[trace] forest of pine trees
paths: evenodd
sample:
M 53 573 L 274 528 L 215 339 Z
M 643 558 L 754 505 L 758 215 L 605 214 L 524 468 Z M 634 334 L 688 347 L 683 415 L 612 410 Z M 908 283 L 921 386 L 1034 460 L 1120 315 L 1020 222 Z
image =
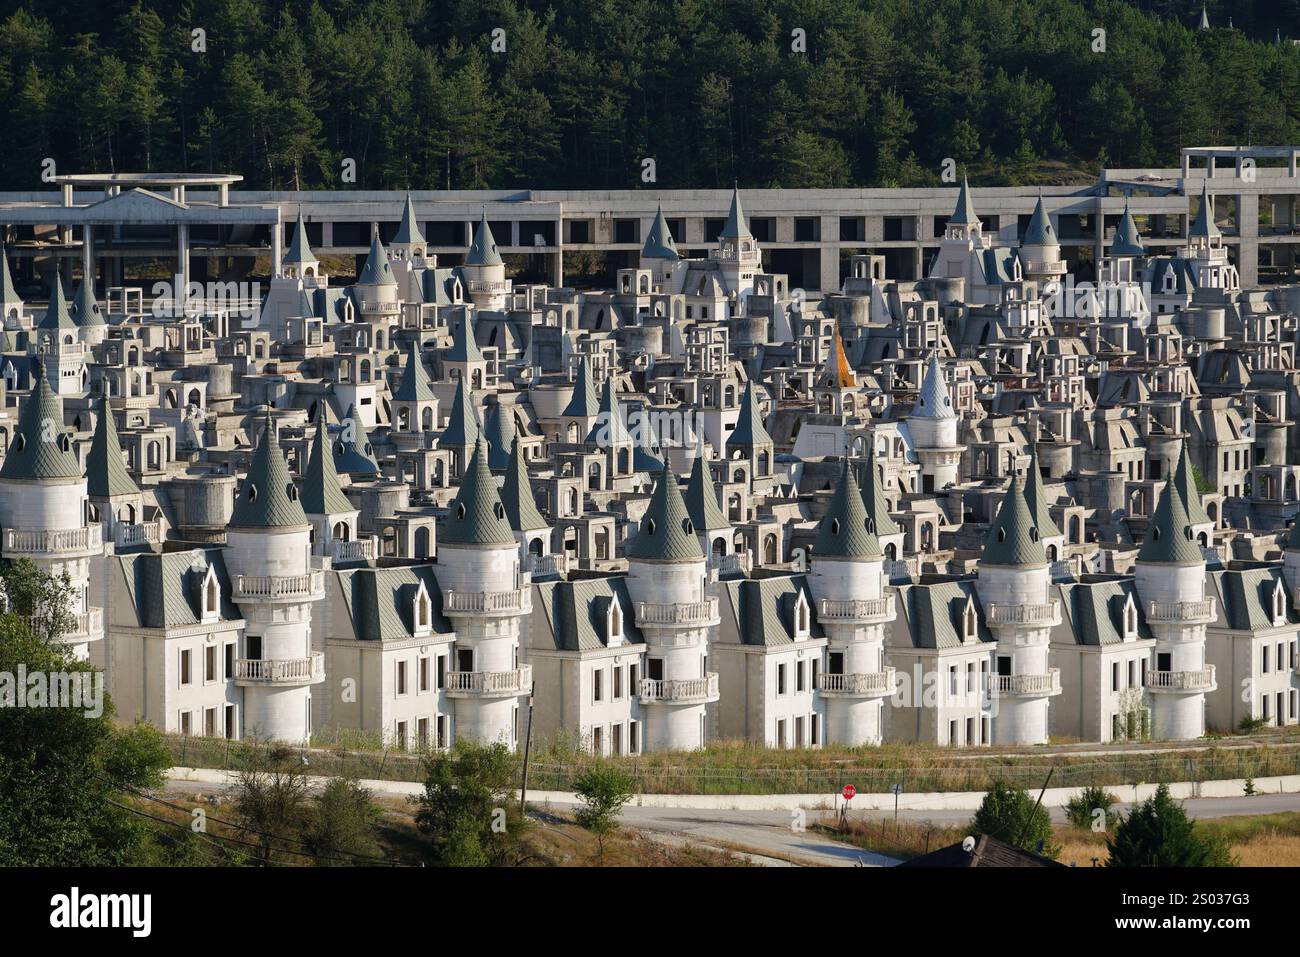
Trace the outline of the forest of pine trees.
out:
M 659 187 L 934 185 L 948 156 L 990 184 L 1111 166 L 1174 165 L 1183 145 L 1296 143 L 1300 101 L 1300 18 L 1299 0 L 1221 0 L 1207 4 L 1214 29 L 1199 32 L 1200 3 L 1055 0 L 116 0 L 19 0 L 0 24 L 0 189 L 40 189 L 43 158 L 54 157 L 58 171 L 217 171 L 242 173 L 249 188 L 348 188 L 339 175 L 345 157 L 356 161 L 356 188 L 642 187 L 642 159 L 654 158 Z M 806 31 L 806 53 L 792 50 L 794 30 Z M 505 52 L 493 51 L 493 30 L 504 30 Z M 1096 27 L 1105 30 L 1105 52 L 1094 52 Z

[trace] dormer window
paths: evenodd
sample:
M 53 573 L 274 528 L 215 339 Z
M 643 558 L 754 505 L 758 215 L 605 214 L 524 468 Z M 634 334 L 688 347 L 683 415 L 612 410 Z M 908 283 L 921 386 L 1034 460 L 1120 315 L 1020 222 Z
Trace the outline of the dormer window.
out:
M 1127 598 L 1123 612 L 1123 637 L 1125 641 L 1136 640 L 1138 632 L 1138 618 L 1136 605 L 1131 594 Z
M 973 598 L 968 598 L 963 614 L 962 623 L 962 642 L 974 641 L 977 637 L 978 625 L 977 615 Z
M 801 592 L 797 598 L 795 606 L 795 638 L 800 639 L 809 637 L 811 618 L 810 608 L 805 596 Z
M 214 568 L 209 565 L 201 587 L 201 616 L 203 621 L 209 621 L 217 619 L 220 613 L 220 584 Z
M 413 603 L 414 634 L 425 634 L 432 630 L 432 608 L 430 596 L 422 581 L 416 592 Z
M 617 600 L 611 600 L 607 615 L 606 626 L 607 645 L 614 646 L 621 644 L 624 638 L 623 629 L 623 615 L 621 606 Z
M 1286 597 L 1281 578 L 1276 582 L 1272 597 L 1272 614 L 1274 627 L 1284 625 L 1287 614 L 1286 607 Z

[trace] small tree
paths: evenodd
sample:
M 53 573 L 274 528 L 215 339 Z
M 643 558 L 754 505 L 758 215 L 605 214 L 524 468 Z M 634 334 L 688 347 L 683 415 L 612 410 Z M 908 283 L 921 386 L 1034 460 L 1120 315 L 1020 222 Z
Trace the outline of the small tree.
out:
M 328 866 L 340 866 L 354 863 L 350 856 L 379 857 L 382 851 L 374 833 L 382 812 L 371 799 L 371 793 L 352 778 L 333 778 L 317 794 L 307 814 L 302 838 L 308 851 L 318 856 L 318 863 Z
M 1022 789 L 1013 787 L 1003 779 L 995 779 L 985 796 L 971 824 L 972 830 L 1054 859 L 1060 850 L 1052 844 L 1052 828 L 1049 812 L 1040 806 Z
M 1072 825 L 1082 828 L 1093 828 L 1098 821 L 1104 822 L 1107 831 L 1118 821 L 1119 815 L 1110 809 L 1116 801 L 1115 797 L 1100 786 L 1091 786 L 1069 800 L 1066 806 L 1066 816 Z
M 71 581 L 66 571 L 57 577 L 44 573 L 33 563 L 26 559 L 0 561 L 0 587 L 3 591 L 4 611 L 14 614 L 28 625 L 33 635 L 47 642 L 54 641 L 73 630 L 75 616 L 71 610 Z
M 596 835 L 600 860 L 603 864 L 604 841 L 607 835 L 617 829 L 619 813 L 633 795 L 633 779 L 624 771 L 612 764 L 588 768 L 575 780 L 575 792 L 583 801 L 583 805 L 576 815 L 577 823 Z
M 1215 838 L 1204 838 L 1196 833 L 1194 822 L 1188 818 L 1181 805 L 1171 797 L 1167 786 L 1161 783 L 1154 796 L 1141 804 L 1121 823 L 1112 839 L 1108 838 L 1109 867 L 1224 867 L 1237 865 L 1225 840 Z
M 282 746 L 253 749 L 249 767 L 239 772 L 234 793 L 233 807 L 239 823 L 250 831 L 249 839 L 258 843 L 259 864 L 269 866 L 275 858 L 278 846 L 295 838 L 306 819 L 308 800 L 308 784 L 304 767 L 293 750 Z
M 460 742 L 451 752 L 432 755 L 426 761 L 425 793 L 420 797 L 416 821 L 419 830 L 430 837 L 432 855 L 435 862 L 444 866 L 494 866 L 514 862 L 524 821 L 512 794 L 517 772 L 517 757 L 501 743 L 486 746 Z

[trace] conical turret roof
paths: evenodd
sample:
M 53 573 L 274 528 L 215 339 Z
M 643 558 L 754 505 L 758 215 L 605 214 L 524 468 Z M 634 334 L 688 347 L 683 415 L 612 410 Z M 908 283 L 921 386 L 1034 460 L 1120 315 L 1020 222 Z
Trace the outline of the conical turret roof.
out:
M 460 311 L 460 315 L 453 332 L 453 342 L 451 347 L 445 355 L 444 360 L 452 362 L 475 362 L 483 360 L 483 355 L 477 344 L 469 310 L 462 307 Z
M 699 533 L 730 527 L 730 523 L 725 516 L 718 501 L 716 491 L 708 470 L 701 436 L 693 463 L 685 494 L 685 500 L 690 517 Z
M 884 493 L 884 483 L 880 468 L 876 462 L 874 442 L 868 445 L 861 487 L 864 504 L 874 523 L 877 537 L 900 534 L 900 529 L 889 514 L 888 505 Z
M 957 199 L 955 209 L 947 222 L 951 225 L 979 225 L 980 221 L 975 213 L 966 176 L 964 175 Z
M 278 528 L 303 526 L 308 524 L 297 490 L 278 441 L 277 428 L 272 417 L 268 414 L 260 440 L 238 495 L 229 525 L 238 528 Z
M 702 561 L 704 556 L 701 550 L 695 525 L 691 520 L 674 474 L 666 465 L 652 494 L 650 504 L 640 523 L 637 535 L 627 544 L 626 556 L 630 561 L 675 562 Z
M 1201 202 L 1195 219 L 1188 233 L 1189 237 L 1208 238 L 1221 236 L 1221 232 L 1218 227 L 1213 214 L 1213 201 L 1208 191 L 1208 179 L 1203 184 Z
M 617 395 L 615 376 L 611 374 L 606 377 L 602 390 L 602 394 L 597 416 L 585 441 L 605 447 L 614 447 L 631 444 L 631 439 Z
M 909 414 L 907 418 L 946 419 L 957 418 L 953 408 L 936 352 L 932 356 L 915 406 Z
M 64 426 L 62 401 L 51 389 L 41 369 L 37 363 L 37 382 L 34 390 L 23 405 L 16 429 L 0 471 L 0 479 L 32 480 L 80 478 L 84 475 Z
M 1178 489 L 1176 481 L 1168 481 L 1165 485 L 1136 560 L 1143 563 L 1192 563 L 1205 561 L 1200 549 L 1192 536 L 1191 523 L 1183 498 Z
M 492 470 L 497 471 L 508 468 L 512 449 L 517 440 L 513 415 L 509 407 L 498 401 L 489 408 L 484 427 L 484 431 L 489 450 L 489 466 Z
M 738 187 L 734 187 L 727 219 L 720 233 L 718 238 L 729 239 L 738 239 L 744 237 L 748 237 L 752 235 L 748 226 L 741 202 Z
M 506 516 L 506 511 L 487 463 L 487 445 L 479 435 L 459 490 L 451 505 L 449 515 L 440 537 L 442 544 L 477 545 L 514 545 L 516 541 Z
M 641 255 L 642 259 L 661 259 L 676 261 L 680 258 L 673 237 L 665 219 L 660 205 L 644 243 Z
M 439 436 L 439 446 L 445 448 L 475 445 L 479 437 L 479 427 L 472 398 L 467 389 L 465 377 L 461 377 L 458 381 L 447 426 Z
M 562 414 L 567 417 L 591 418 L 598 414 L 599 408 L 591 378 L 589 367 L 589 361 L 585 356 L 580 359 L 572 397 Z
M 1187 442 L 1183 441 L 1174 475 L 1175 486 L 1182 497 L 1191 524 L 1213 524 L 1213 521 L 1204 507 L 1196 483 L 1192 465 L 1188 453 Z
M 127 471 L 114 418 L 106 398 L 102 398 L 99 404 L 96 428 L 87 458 L 87 492 L 89 496 L 97 498 L 139 494 L 138 486 Z
M 337 514 L 358 511 L 342 491 L 341 479 L 335 466 L 334 458 L 330 445 L 325 407 L 326 403 L 321 401 L 316 419 L 316 431 L 312 442 L 308 464 L 302 480 L 301 503 L 304 513 L 316 515 Z
M 397 231 L 392 240 L 393 244 L 410 245 L 425 244 L 425 239 L 419 227 L 414 208 L 412 196 L 408 190 L 402 217 Z
M 1047 557 L 1041 541 L 1041 537 L 1023 493 L 1020 476 L 1016 475 L 1012 479 L 997 515 L 992 523 L 980 563 L 989 565 L 1020 566 L 1047 565 Z
M 1057 237 L 1045 209 L 1042 196 L 1040 194 L 1021 245 L 1030 246 L 1052 246 L 1059 245 Z
M 1062 534 L 1053 521 L 1046 498 L 1046 494 L 1039 467 L 1036 444 L 1031 443 L 1030 450 L 1031 459 L 1025 487 L 1025 497 L 1039 532 L 1040 539 L 1058 537 Z
M 288 250 L 282 262 L 295 265 L 314 264 L 318 261 L 309 244 L 305 223 L 301 209 L 299 208 L 295 227 Z
M 106 319 L 94 295 L 93 280 L 83 277 L 75 292 L 73 318 L 76 325 L 82 328 L 100 327 L 106 325 Z
M 465 260 L 465 265 L 476 266 L 503 265 L 503 261 L 500 255 L 484 210 Z
M 526 466 L 517 436 L 511 440 L 509 456 L 500 495 L 511 528 L 516 531 L 530 531 L 548 528 L 548 524 L 536 506 Z
M 726 449 L 751 447 L 772 444 L 771 436 L 766 430 L 755 393 L 752 379 L 747 385 L 743 397 L 735 429 L 726 441 Z
M 396 279 L 393 274 L 387 253 L 377 232 L 373 235 L 366 263 L 357 279 L 357 285 L 371 285 L 380 286 L 397 285 Z
M 78 328 L 72 317 L 62 283 L 57 270 L 54 270 L 49 305 L 37 328 L 42 331 L 73 332 Z
M 1136 224 L 1126 200 L 1124 213 L 1118 226 L 1110 250 L 1110 256 L 1118 258 L 1131 258 L 1142 257 L 1146 255 L 1146 251 Z
M 391 397 L 396 401 L 413 402 L 435 401 L 435 397 L 430 384 L 430 380 L 420 355 L 418 343 L 412 340 L 407 349 L 407 360 L 400 384 Z
M 8 261 L 6 248 L 0 244 L 0 303 L 18 302 L 22 301 L 18 294 L 12 278 Z
M 378 474 L 379 470 L 364 424 L 354 405 L 350 404 L 342 422 L 342 431 L 339 439 L 332 447 L 336 469 L 343 473 L 366 476 Z
M 864 505 L 861 490 L 846 459 L 839 481 L 825 512 L 819 524 L 812 555 L 814 561 L 830 558 L 861 560 L 878 559 L 882 557 L 881 547 L 875 530 L 875 524 Z

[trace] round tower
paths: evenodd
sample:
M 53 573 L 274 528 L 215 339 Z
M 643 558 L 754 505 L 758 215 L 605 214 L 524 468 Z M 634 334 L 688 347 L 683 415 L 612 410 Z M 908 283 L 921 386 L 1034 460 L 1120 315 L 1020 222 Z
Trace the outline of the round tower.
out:
M 312 554 L 339 562 L 375 558 L 372 540 L 360 539 L 358 523 L 360 511 L 346 496 L 340 476 L 336 468 L 330 442 L 326 413 L 326 403 L 322 401 L 319 405 L 308 463 L 301 482 L 301 505 L 312 527 Z
M 1024 278 L 1041 283 L 1058 282 L 1066 271 L 1066 264 L 1061 258 L 1061 247 L 1040 195 L 1019 248 L 1019 254 Z
M 816 690 L 826 705 L 826 741 L 851 745 L 879 745 L 884 735 L 885 701 L 894 691 L 894 669 L 884 665 L 884 629 L 897 616 L 893 591 L 886 586 L 882 553 L 875 521 L 864 504 L 863 494 L 847 461 L 838 485 L 819 524 L 814 546 L 808 583 L 816 603 L 815 613 L 828 638 L 826 669 L 818 676 Z
M 504 263 L 487 220 L 484 208 L 472 242 L 460 271 L 465 280 L 469 297 L 478 310 L 496 310 L 503 309 L 513 284 L 506 279 Z
M 324 596 L 323 572 L 314 567 L 311 556 L 311 527 L 279 444 L 275 423 L 268 414 L 250 467 L 238 494 L 227 532 L 226 560 L 231 576 L 232 596 L 246 622 L 241 656 L 236 661 L 236 684 L 244 689 L 243 735 L 296 743 L 309 739 L 311 731 L 311 686 L 325 681 L 324 654 L 313 649 L 312 605 Z
M 675 750 L 700 748 L 707 742 L 706 705 L 719 699 L 717 673 L 706 671 L 708 632 L 719 623 L 718 600 L 706 594 L 706 564 L 694 526 L 671 469 L 664 467 L 636 536 L 628 544 L 626 554 L 629 562 L 628 591 L 635 604 L 636 623 L 646 640 L 646 668 L 638 690 L 645 723 L 644 750 Z
M 915 407 L 907 417 L 907 423 L 914 449 L 921 462 L 922 492 L 937 492 L 958 481 L 963 448 L 958 442 L 958 418 L 948 391 L 936 353 L 931 358 Z
M 994 706 L 993 737 L 996 744 L 1047 744 L 1049 699 L 1061 692 L 1058 669 L 1048 667 L 1050 630 L 1061 621 L 1059 602 L 1049 596 L 1050 583 L 1049 566 L 1040 531 L 1024 495 L 1020 476 L 1014 476 L 993 523 L 979 564 L 976 585 L 986 623 L 996 640 L 995 659 L 989 692 Z
M 447 675 L 447 695 L 456 700 L 456 737 L 481 743 L 501 742 L 514 749 L 519 741 L 518 711 L 520 699 L 532 691 L 532 666 L 519 664 L 521 618 L 531 613 L 531 583 L 529 574 L 521 568 L 521 551 L 489 468 L 487 444 L 479 434 L 462 483 L 439 537 L 437 578 L 443 593 L 443 613 L 454 622 L 456 635 L 455 670 Z

